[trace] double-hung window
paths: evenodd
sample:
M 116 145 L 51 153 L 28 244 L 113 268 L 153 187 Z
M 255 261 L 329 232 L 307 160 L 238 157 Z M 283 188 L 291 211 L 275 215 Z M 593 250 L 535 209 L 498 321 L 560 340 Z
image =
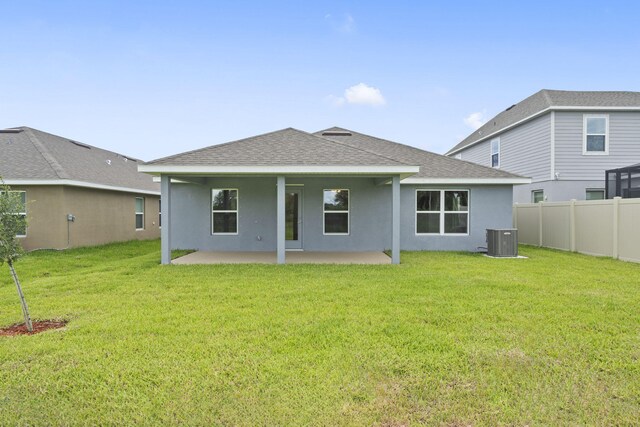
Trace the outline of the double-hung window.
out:
M 349 201 L 350 193 L 348 189 L 325 189 L 323 195 L 323 208 L 324 224 L 323 226 L 324 234 L 331 235 L 349 235 Z
M 422 190 L 420 189 L 416 191 L 416 234 L 465 235 L 469 233 L 469 190 Z
M 491 141 L 491 166 L 495 168 L 499 168 L 500 166 L 500 138 L 496 138 L 492 140 Z
M 584 131 L 583 154 L 608 154 L 609 148 L 609 119 L 608 115 L 584 115 Z
M 212 189 L 212 234 L 217 235 L 229 235 L 238 234 L 238 189 Z
M 19 205 L 16 212 L 12 214 L 26 219 L 27 212 L 26 214 L 26 191 L 9 191 L 9 194 L 15 195 L 19 195 Z M 18 231 L 17 237 L 26 237 L 26 224 L 23 228 Z M 4 192 L 0 192 L 0 195 L 4 194 Z
M 144 230 L 144 223 L 145 199 L 142 197 L 135 197 L 135 224 L 136 230 Z

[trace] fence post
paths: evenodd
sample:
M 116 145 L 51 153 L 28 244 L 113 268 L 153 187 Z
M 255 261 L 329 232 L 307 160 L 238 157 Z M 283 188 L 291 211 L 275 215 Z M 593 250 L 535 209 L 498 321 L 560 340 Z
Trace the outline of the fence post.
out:
M 538 212 L 539 238 L 539 245 L 537 246 L 542 247 L 543 245 L 543 203 L 545 203 L 541 201 L 539 202 L 538 203 Z
M 613 246 L 612 257 L 617 260 L 619 256 L 619 204 L 622 197 L 614 197 L 613 202 Z
M 576 252 L 576 222 L 575 209 L 576 199 L 571 199 L 570 204 L 570 216 L 569 220 L 570 234 L 570 252 Z

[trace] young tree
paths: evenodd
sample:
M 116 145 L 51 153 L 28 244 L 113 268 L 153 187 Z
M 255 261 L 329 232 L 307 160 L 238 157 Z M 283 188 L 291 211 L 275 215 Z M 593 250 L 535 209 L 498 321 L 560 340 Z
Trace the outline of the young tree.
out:
M 26 227 L 26 217 L 17 213 L 24 212 L 24 203 L 21 194 L 17 192 L 11 192 L 0 176 L 0 265 L 6 262 L 9 268 L 20 298 L 26 327 L 29 332 L 33 332 L 33 328 L 26 301 L 17 275 L 14 266 L 14 262 L 25 252 L 16 238 L 17 234 L 23 234 Z

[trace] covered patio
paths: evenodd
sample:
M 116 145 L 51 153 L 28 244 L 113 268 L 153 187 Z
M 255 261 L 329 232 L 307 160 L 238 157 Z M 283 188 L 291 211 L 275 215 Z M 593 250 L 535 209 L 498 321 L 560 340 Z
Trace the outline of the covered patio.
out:
M 383 252 L 348 252 L 286 251 L 286 264 L 293 264 L 392 264 L 392 259 Z M 240 264 L 247 263 L 270 264 L 278 264 L 277 252 L 244 252 L 238 251 L 234 252 L 220 251 L 197 251 L 172 260 L 170 264 L 179 265 L 208 264 Z

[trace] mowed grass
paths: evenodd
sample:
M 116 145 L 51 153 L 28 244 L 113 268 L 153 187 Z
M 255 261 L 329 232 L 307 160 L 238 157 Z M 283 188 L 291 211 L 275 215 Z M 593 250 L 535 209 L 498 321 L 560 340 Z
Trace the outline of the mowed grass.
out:
M 525 246 L 520 252 L 530 259 L 491 259 L 473 253 L 403 253 L 401 266 L 259 265 L 199 266 L 160 266 L 158 241 L 125 243 L 93 248 L 31 254 L 16 264 L 34 319 L 64 318 L 70 321 L 66 328 L 33 336 L 0 337 L 0 425 L 93 425 L 116 424 L 161 425 L 499 425 L 633 425 L 640 419 L 640 265 Z M 22 321 L 19 302 L 5 265 L 0 274 L 0 326 Z

